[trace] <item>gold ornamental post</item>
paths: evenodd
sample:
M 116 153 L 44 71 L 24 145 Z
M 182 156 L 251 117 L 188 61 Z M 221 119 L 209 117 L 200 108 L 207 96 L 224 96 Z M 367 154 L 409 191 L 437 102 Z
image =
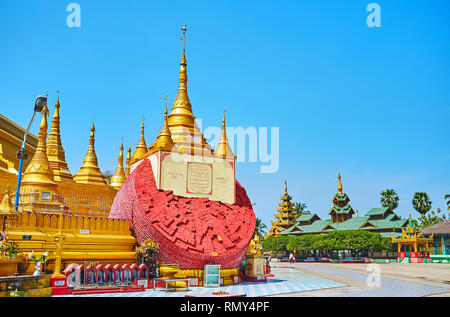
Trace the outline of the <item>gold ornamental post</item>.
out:
M 63 219 L 64 212 L 60 212 L 59 214 L 58 231 L 57 235 L 52 239 L 56 242 L 55 259 L 55 268 L 54 272 L 51 277 L 54 278 L 60 278 L 65 276 L 61 273 L 61 262 L 62 248 L 62 244 L 65 239 L 65 238 L 62 233 L 62 229 Z M 61 205 L 61 209 L 65 206 Z

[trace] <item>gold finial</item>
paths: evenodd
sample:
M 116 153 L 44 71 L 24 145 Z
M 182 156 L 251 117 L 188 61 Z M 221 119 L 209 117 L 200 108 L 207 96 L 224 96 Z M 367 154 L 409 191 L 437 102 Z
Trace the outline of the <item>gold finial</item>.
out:
M 287 194 L 287 182 L 285 179 L 285 194 Z
M 46 97 L 48 100 L 49 93 L 48 92 L 49 90 L 47 88 L 46 93 Z
M 357 208 L 356 212 L 356 216 L 359 217 L 358 210 Z
M 409 220 L 412 221 L 411 212 L 410 210 L 409 213 Z
M 183 33 L 183 35 L 180 39 L 184 40 L 183 41 L 183 52 L 185 49 L 186 35 L 186 31 L 187 29 L 185 24 L 181 29 Z
M 338 175 L 338 184 L 337 188 L 340 195 L 341 194 L 342 196 L 343 185 L 342 187 L 341 178 L 340 172 Z

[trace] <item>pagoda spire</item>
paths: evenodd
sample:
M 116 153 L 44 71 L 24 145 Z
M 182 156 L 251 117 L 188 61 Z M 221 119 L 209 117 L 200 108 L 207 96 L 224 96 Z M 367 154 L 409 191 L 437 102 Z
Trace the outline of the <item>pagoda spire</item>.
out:
M 341 181 L 341 176 L 339 172 L 338 177 L 338 184 L 337 188 L 340 195 L 342 195 L 343 191 L 343 187 Z
M 267 237 L 271 237 L 276 236 L 281 232 L 291 227 L 296 224 L 298 216 L 295 212 L 294 205 L 292 202 L 292 197 L 288 194 L 287 189 L 287 182 L 285 179 L 284 194 L 281 198 L 281 203 L 279 203 L 277 210 L 278 214 L 275 214 L 276 221 L 272 222 L 272 226 L 269 230 Z
M 65 152 L 62 145 L 60 131 L 60 115 L 59 110 L 60 106 L 59 95 L 59 89 L 58 94 L 57 100 L 55 106 L 55 110 L 52 121 L 51 127 L 46 146 L 46 150 L 49 162 L 54 174 L 54 181 L 64 181 L 73 182 L 73 177 L 68 167 L 65 157 Z
M 143 157 L 147 152 L 148 151 L 144 136 L 144 122 L 145 118 L 143 115 L 143 119 L 142 121 L 140 138 L 136 147 L 136 149 L 131 159 L 131 163 L 137 162 L 138 161 L 143 158 Z
M 38 140 L 36 151 L 25 172 L 22 180 L 22 184 L 24 188 L 28 187 L 40 191 L 55 191 L 57 186 L 54 180 L 54 175 L 49 163 L 46 151 L 46 141 L 48 125 L 47 122 L 48 109 L 46 105 L 42 108 L 42 117 L 39 129 Z
M 116 170 L 110 181 L 110 186 L 118 190 L 121 187 L 125 180 L 125 174 L 123 166 L 123 148 L 124 150 L 123 143 L 123 139 L 120 147 L 120 151 Z
M 93 121 L 90 131 L 91 131 L 90 135 L 88 151 L 83 161 L 83 165 L 81 166 L 80 171 L 75 174 L 73 178 L 75 182 L 79 183 L 88 184 L 94 185 L 107 186 L 107 182 L 105 177 L 100 171 L 94 145 L 95 145 L 95 127 Z
M 332 223 L 340 223 L 352 218 L 355 212 L 349 203 L 350 199 L 347 194 L 343 193 L 343 188 L 341 180 L 341 176 L 339 172 L 338 177 L 338 185 L 337 187 L 338 193 L 335 194 L 332 200 L 333 204 L 332 208 L 329 213 L 331 216 Z
M 216 150 L 214 153 L 217 157 L 224 158 L 224 159 L 228 158 L 235 159 L 235 157 L 232 151 L 228 141 L 226 133 L 225 120 L 225 109 L 224 111 L 222 123 L 222 133 Z
M 186 24 L 182 28 L 183 35 L 181 38 L 183 41 L 183 49 L 180 64 L 179 82 L 178 93 L 173 104 L 171 111 L 168 117 L 168 125 L 174 143 L 178 145 L 180 153 L 192 154 L 198 154 L 202 155 L 204 152 L 210 156 L 212 153 L 212 149 L 206 141 L 195 122 L 195 117 L 192 111 L 192 106 L 187 93 L 187 65 L 185 53 L 186 33 Z
M 129 146 L 127 152 L 126 163 L 124 172 L 125 174 L 125 178 L 127 178 L 130 174 L 130 169 L 131 153 L 131 149 Z
M 174 147 L 174 143 L 172 139 L 170 130 L 168 126 L 168 119 L 167 112 L 168 114 L 167 108 L 167 104 L 165 105 L 164 118 L 164 122 L 161 130 L 158 136 L 157 135 L 157 140 L 151 145 L 150 149 L 150 153 L 153 153 L 157 151 L 172 151 L 173 147 Z M 164 98 L 165 100 L 168 98 Z

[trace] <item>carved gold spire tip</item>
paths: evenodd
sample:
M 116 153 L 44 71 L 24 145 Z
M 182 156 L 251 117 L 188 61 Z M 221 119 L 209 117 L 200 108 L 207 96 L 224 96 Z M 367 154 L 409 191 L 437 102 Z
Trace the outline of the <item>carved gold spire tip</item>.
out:
M 337 187 L 339 194 L 342 194 L 343 188 L 341 180 L 341 176 L 339 172 L 338 177 L 338 185 Z

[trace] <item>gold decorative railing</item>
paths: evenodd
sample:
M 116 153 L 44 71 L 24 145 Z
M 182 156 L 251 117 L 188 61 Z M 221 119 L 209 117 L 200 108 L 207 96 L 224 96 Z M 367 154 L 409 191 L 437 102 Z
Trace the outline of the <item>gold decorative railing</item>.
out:
M 86 233 L 125 235 L 130 235 L 130 224 L 129 220 L 101 218 L 102 217 L 87 217 L 70 215 L 52 214 L 47 214 L 32 212 L 23 212 L 17 214 L 11 222 L 8 229 L 11 231 L 58 231 L 59 217 L 63 217 L 62 224 L 62 230 L 66 232 L 71 231 L 79 233 L 83 230 L 88 230 Z

